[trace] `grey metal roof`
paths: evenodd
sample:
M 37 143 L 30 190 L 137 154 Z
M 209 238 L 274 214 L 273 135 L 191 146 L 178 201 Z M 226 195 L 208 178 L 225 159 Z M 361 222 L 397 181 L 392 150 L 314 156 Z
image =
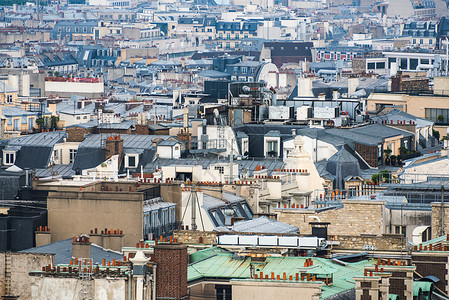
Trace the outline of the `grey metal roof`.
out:
M 280 131 L 274 130 L 272 130 L 265 134 L 266 137 L 280 137 L 281 135 Z
M 72 239 L 66 239 L 53 243 L 20 251 L 20 252 L 31 253 L 55 253 L 55 264 L 68 264 L 72 258 Z M 122 254 L 112 250 L 108 250 L 94 244 L 91 244 L 90 249 L 90 256 L 93 260 L 93 264 L 101 264 L 103 259 L 106 259 L 106 261 L 118 260 L 123 259 Z
M 144 166 L 144 172 L 154 172 L 156 168 L 158 168 L 161 166 L 193 166 L 200 165 L 204 168 L 208 168 L 210 164 L 225 163 L 229 163 L 229 160 L 208 159 L 208 158 L 195 159 L 191 158 L 187 159 L 171 159 L 159 158 L 149 163 Z M 234 164 L 237 164 L 239 168 L 239 172 L 241 175 L 243 168 L 249 171 L 248 175 L 251 176 L 258 165 L 266 168 L 269 175 L 276 169 L 280 169 L 284 166 L 284 162 L 280 160 L 234 160 Z
M 251 220 L 241 221 L 234 224 L 231 228 L 232 231 L 241 232 L 269 233 L 299 233 L 299 228 L 295 226 L 278 221 L 272 220 L 265 216 L 260 217 Z M 225 227 L 218 227 L 214 229 L 217 231 L 229 231 L 229 229 Z
M 431 126 L 435 123 L 431 121 L 426 119 L 420 118 L 402 111 L 398 109 L 394 109 L 384 114 L 380 114 L 370 117 L 375 121 L 377 121 L 381 123 L 383 122 L 387 122 L 387 124 L 391 124 L 391 122 L 396 125 L 398 121 L 407 123 L 408 125 L 411 121 L 415 123 L 417 128 L 428 127 L 426 126 Z
M 40 146 L 53 147 L 57 143 L 62 142 L 62 140 L 66 135 L 65 131 L 57 131 L 53 132 L 47 132 L 27 135 L 25 136 L 21 136 L 17 138 L 8 139 L 3 141 L 10 146 Z
M 157 145 L 158 146 L 171 146 L 171 147 L 181 143 L 180 141 L 170 140 L 164 140 L 160 141 Z
M 32 169 L 37 168 L 44 168 L 48 166 L 52 152 L 53 148 L 45 146 L 34 146 L 28 145 L 30 146 L 22 146 L 20 150 L 15 161 L 15 165 L 23 169 L 28 168 Z
M 124 140 L 123 144 L 124 148 L 148 149 L 152 148 L 152 144 L 154 139 L 159 139 L 167 140 L 173 136 L 167 135 L 130 135 L 124 134 L 119 136 Z M 108 136 L 113 136 L 116 134 L 93 134 L 88 136 L 80 145 L 79 148 L 101 148 L 101 140 L 106 140 Z
M 138 123 L 137 122 L 137 121 L 132 120 L 128 120 L 120 123 L 102 123 L 98 124 L 98 129 L 111 129 L 124 130 L 128 129 L 132 126 Z
M 74 169 L 73 171 L 72 168 L 72 164 L 57 164 L 52 167 L 37 169 L 36 170 L 36 177 L 42 178 L 47 177 L 49 177 L 53 175 L 52 173 L 57 176 L 68 177 L 75 175 Z

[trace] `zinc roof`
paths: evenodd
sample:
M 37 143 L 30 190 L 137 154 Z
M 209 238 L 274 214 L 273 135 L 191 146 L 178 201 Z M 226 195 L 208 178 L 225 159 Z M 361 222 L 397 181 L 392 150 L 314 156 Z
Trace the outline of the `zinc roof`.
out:
M 204 278 L 225 279 L 229 280 L 234 279 L 250 279 L 250 271 L 251 257 L 246 257 L 238 259 L 233 258 L 233 253 L 207 249 L 197 252 L 192 262 L 188 267 L 188 282 L 193 282 Z M 312 258 L 314 264 L 306 272 L 321 276 L 333 276 L 333 284 L 322 287 L 322 294 L 320 299 L 326 299 L 334 295 L 353 289 L 355 285 L 354 277 L 363 275 L 364 266 L 373 264 L 373 260 L 366 260 L 354 263 L 348 263 L 347 266 L 342 266 L 324 258 Z M 307 257 L 266 257 L 265 263 L 257 264 L 258 273 L 270 274 L 281 275 L 285 272 L 288 278 L 291 274 L 294 278 L 300 269 L 304 271 L 304 263 Z

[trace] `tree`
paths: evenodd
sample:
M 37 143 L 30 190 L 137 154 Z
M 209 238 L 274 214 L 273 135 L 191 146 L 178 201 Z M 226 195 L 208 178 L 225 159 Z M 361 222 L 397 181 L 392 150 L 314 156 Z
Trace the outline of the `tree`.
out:
M 383 170 L 376 174 L 373 174 L 371 178 L 372 182 L 374 182 L 374 184 L 377 184 L 379 182 L 383 182 L 390 183 L 391 181 L 391 172 L 387 170 Z
M 437 120 L 441 123 L 443 123 L 444 119 L 444 116 L 440 114 L 440 115 L 437 116 Z
M 432 133 L 433 137 L 435 137 L 439 142 L 440 135 L 439 131 L 438 131 L 434 129 L 432 129 Z

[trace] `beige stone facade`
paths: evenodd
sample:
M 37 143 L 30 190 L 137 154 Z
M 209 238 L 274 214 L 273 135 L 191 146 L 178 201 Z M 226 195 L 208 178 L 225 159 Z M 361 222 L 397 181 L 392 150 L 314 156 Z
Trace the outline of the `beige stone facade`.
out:
M 19 299 L 31 299 L 31 286 L 28 274 L 30 271 L 39 270 L 44 266 L 54 263 L 54 254 L 31 253 L 9 252 L 0 252 L 0 283 L 2 287 L 0 294 L 0 298 L 7 293 L 13 296 L 19 296 Z
M 328 235 L 346 235 L 357 236 L 363 234 L 367 234 L 382 235 L 385 231 L 385 201 L 358 201 L 346 200 L 342 201 L 343 207 L 339 209 L 333 209 L 325 210 L 320 212 L 312 209 L 275 209 L 279 221 L 299 227 L 301 234 L 311 234 L 311 229 L 309 222 L 315 222 L 317 216 L 321 222 L 330 222 Z

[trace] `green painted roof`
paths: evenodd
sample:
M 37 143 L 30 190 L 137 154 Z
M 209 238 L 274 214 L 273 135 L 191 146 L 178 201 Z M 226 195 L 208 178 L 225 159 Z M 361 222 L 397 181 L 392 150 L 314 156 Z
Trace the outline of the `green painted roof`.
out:
M 191 259 L 192 263 L 188 267 L 188 282 L 204 279 L 248 279 L 250 276 L 250 271 L 251 257 L 243 257 L 240 259 L 233 258 L 233 253 L 215 247 L 210 249 L 203 250 L 192 254 Z M 367 260 L 355 263 L 350 263 L 346 266 L 342 266 L 324 258 L 312 258 L 313 262 L 313 266 L 308 268 L 306 272 L 320 276 L 327 277 L 325 276 L 333 277 L 333 284 L 329 286 L 323 286 L 321 299 L 325 299 L 339 293 L 353 289 L 356 286 L 353 277 L 363 275 L 364 266 L 373 264 L 374 260 Z M 304 263 L 307 257 L 276 257 L 266 257 L 265 263 L 253 263 L 257 276 L 262 272 L 271 278 L 271 272 L 274 272 L 275 276 L 280 275 L 281 279 L 285 271 L 287 278 L 291 275 L 295 279 L 295 273 L 305 272 Z
M 189 260 L 190 258 L 190 263 L 193 263 L 215 255 L 218 253 L 228 253 L 230 252 L 226 250 L 218 247 L 214 247 L 210 248 L 198 251 L 190 255 Z

